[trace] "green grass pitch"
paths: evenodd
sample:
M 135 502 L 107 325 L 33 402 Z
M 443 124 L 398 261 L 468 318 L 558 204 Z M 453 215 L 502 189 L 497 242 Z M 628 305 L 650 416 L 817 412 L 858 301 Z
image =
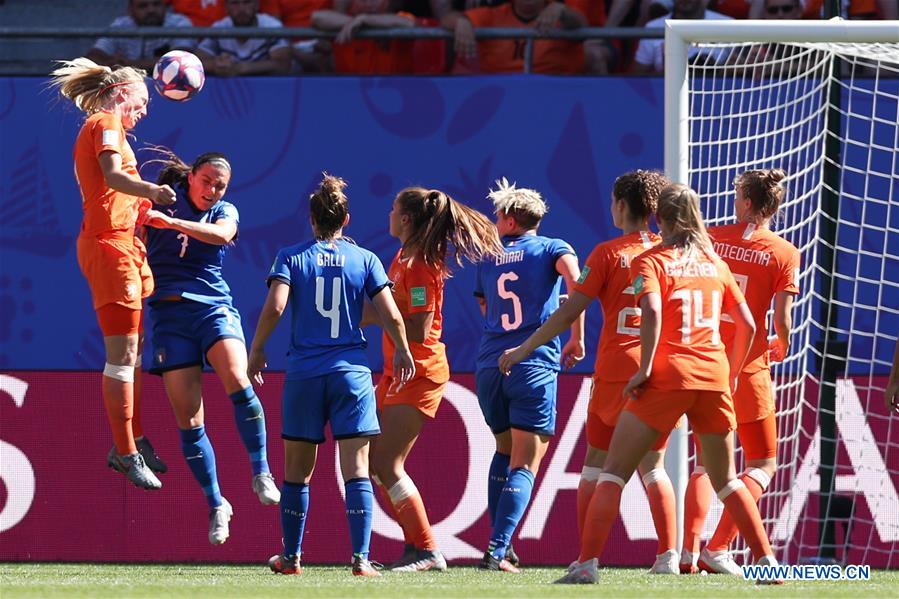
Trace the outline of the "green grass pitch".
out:
M 746 581 L 723 576 L 651 576 L 638 569 L 601 569 L 601 584 L 575 587 L 550 584 L 564 572 L 562 568 L 527 568 L 519 575 L 478 571 L 472 567 L 453 567 L 446 573 L 395 574 L 387 572 L 378 580 L 351 577 L 349 567 L 308 566 L 300 577 L 273 575 L 265 566 L 227 565 L 117 565 L 40 563 L 36 564 L 0 564 L 0 595 L 5 599 L 24 597 L 182 597 L 194 599 L 201 597 L 262 597 L 358 597 L 366 599 L 408 597 L 535 597 L 690 597 L 814 597 L 818 599 L 833 597 L 899 597 L 899 571 L 873 571 L 870 582 L 792 582 L 780 587 L 758 587 Z

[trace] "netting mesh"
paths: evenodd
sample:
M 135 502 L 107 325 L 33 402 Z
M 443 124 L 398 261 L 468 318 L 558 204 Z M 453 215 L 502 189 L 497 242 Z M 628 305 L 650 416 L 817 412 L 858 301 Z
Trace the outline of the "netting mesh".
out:
M 689 184 L 701 194 L 706 221 L 714 225 L 733 222 L 734 178 L 744 170 L 779 167 L 787 171 L 788 196 L 772 228 L 799 248 L 802 256 L 801 293 L 795 302 L 790 356 L 773 369 L 778 415 L 778 471 L 759 507 L 779 558 L 793 563 L 813 557 L 899 568 L 899 420 L 890 418 L 882 399 L 899 327 L 899 56 L 899 44 L 716 43 L 691 45 L 689 73 Z M 824 464 L 835 463 L 835 491 L 821 495 L 820 475 L 822 437 L 825 441 Z M 836 389 L 835 408 L 826 409 L 837 426 L 832 433 L 819 411 L 821 388 Z M 821 357 L 825 350 L 836 358 L 836 382 L 821 379 Z M 838 219 L 828 218 L 822 208 L 828 190 L 838 193 Z M 705 526 L 710 536 L 722 509 L 717 500 Z M 833 92 L 839 96 L 835 113 L 828 110 Z M 836 442 L 835 458 L 829 458 L 828 440 Z M 828 133 L 834 114 L 839 116 L 835 134 Z M 835 230 L 835 246 L 827 243 L 828 229 Z M 838 155 L 828 156 L 827 147 L 839 148 Z M 827 282 L 832 273 L 833 292 Z

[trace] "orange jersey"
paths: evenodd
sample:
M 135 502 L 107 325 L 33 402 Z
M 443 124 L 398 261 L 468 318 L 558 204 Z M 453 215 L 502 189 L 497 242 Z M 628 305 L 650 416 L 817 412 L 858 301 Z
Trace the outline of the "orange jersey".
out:
M 584 66 L 584 56 L 582 43 L 562 40 L 535 40 L 533 47 L 533 72 L 538 73 L 569 74 L 580 73 Z M 480 70 L 484 72 L 523 72 L 526 40 L 522 39 L 496 39 L 478 41 L 478 55 Z M 530 28 L 534 27 L 534 20 L 522 21 L 513 10 L 512 2 L 495 7 L 481 7 L 468 10 L 464 13 L 474 27 L 491 27 Z
M 639 309 L 634 306 L 634 291 L 631 285 L 630 266 L 633 259 L 658 243 L 661 239 L 653 232 L 641 231 L 619 237 L 597 245 L 588 257 L 574 288 L 581 293 L 599 299 L 603 313 L 603 324 L 598 344 L 594 375 L 596 379 L 611 382 L 628 380 L 638 369 L 640 360 Z
M 713 239 L 715 252 L 727 263 L 745 298 L 756 325 L 756 332 L 742 372 L 751 373 L 770 367 L 767 336 L 769 328 L 767 311 L 776 292 L 799 293 L 800 254 L 798 250 L 789 242 L 767 229 L 760 229 L 750 223 L 738 223 L 710 228 L 709 232 Z M 726 347 L 732 341 L 735 329 L 729 318 L 723 318 L 721 333 Z
M 416 365 L 416 378 L 425 377 L 436 383 L 446 382 L 449 378 L 449 368 L 444 345 L 440 340 L 442 332 L 442 312 L 444 281 L 444 275 L 436 269 L 428 266 L 420 257 L 401 260 L 401 249 L 393 260 L 388 271 L 388 278 L 392 281 L 394 299 L 401 314 L 406 318 L 415 313 L 433 312 L 432 323 L 423 343 L 408 342 Z M 395 346 L 386 332 L 383 336 L 384 376 L 392 376 L 392 364 Z
M 121 155 L 123 172 L 139 177 L 135 155 L 127 141 L 124 129 L 118 116 L 104 112 L 98 112 L 87 118 L 78 135 L 74 149 L 75 175 L 81 191 L 84 214 L 81 235 L 94 237 L 118 231 L 133 231 L 138 217 L 139 208 L 150 201 L 111 189 L 107 184 L 98 160 L 102 152 L 114 152 Z
M 646 388 L 667 391 L 688 390 L 729 392 L 729 365 L 719 331 L 720 314 L 731 310 L 745 300 L 727 265 L 721 259 L 708 257 L 697 250 L 690 259 L 684 259 L 682 250 L 671 246 L 658 245 L 633 260 L 630 267 L 637 305 L 644 294 L 654 292 L 660 294 L 662 306 L 660 336 Z
M 333 0 L 260 0 L 260 12 L 269 14 L 278 18 L 285 27 L 309 27 L 311 23 L 311 16 L 315 11 L 333 8 Z
M 228 16 L 225 7 L 225 0 L 167 0 L 173 11 L 181 14 L 189 18 L 195 27 L 209 27 L 215 22 Z M 263 4 L 266 4 L 266 0 L 263 0 Z

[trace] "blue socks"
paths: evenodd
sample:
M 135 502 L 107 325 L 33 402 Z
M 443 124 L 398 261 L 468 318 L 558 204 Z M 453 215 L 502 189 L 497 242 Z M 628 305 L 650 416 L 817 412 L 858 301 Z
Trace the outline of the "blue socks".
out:
M 262 405 L 251 386 L 242 390 L 229 395 L 233 405 L 235 421 L 241 438 L 250 458 L 254 475 L 270 472 L 267 461 L 266 448 L 266 435 L 264 414 Z
M 283 554 L 288 557 L 301 555 L 301 546 L 309 503 L 309 486 L 301 483 L 292 483 L 285 480 L 281 487 L 281 500 L 280 504 L 282 535 L 284 549 Z M 346 495 L 349 499 L 349 491 Z
M 350 532 L 353 555 L 359 555 L 367 559 L 369 553 L 373 514 L 373 488 L 369 478 L 354 478 L 345 482 L 345 490 L 346 512 Z
M 534 474 L 525 468 L 516 468 L 509 473 L 507 482 L 503 489 L 497 506 L 491 539 L 487 550 L 497 559 L 503 559 L 507 548 L 518 525 L 530 501 L 535 479 Z
M 508 478 L 510 467 L 510 456 L 496 452 L 493 457 L 489 470 L 488 477 L 488 512 L 490 519 L 491 526 L 494 525 L 497 507 L 499 503 L 502 490 L 506 484 Z
M 194 477 L 200 485 L 206 497 L 210 509 L 222 506 L 222 497 L 217 479 L 215 456 L 212 446 L 205 432 L 205 427 L 201 426 L 187 430 L 179 429 L 181 440 L 181 446 L 182 452 Z

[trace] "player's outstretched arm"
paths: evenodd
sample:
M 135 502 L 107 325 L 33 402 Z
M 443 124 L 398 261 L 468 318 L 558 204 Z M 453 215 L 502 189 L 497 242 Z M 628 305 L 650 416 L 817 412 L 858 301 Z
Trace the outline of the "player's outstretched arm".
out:
M 662 308 L 661 295 L 656 292 L 649 292 L 640 297 L 639 304 L 641 311 L 640 337 L 641 343 L 641 359 L 639 369 L 631 378 L 622 392 L 624 396 L 630 399 L 637 399 L 640 387 L 647 381 L 651 373 L 654 357 L 658 347 L 661 333 L 661 318 Z
M 736 383 L 750 349 L 756 328 L 752 314 L 745 301 L 737 304 L 728 311 L 728 315 L 733 319 L 735 327 L 734 338 L 728 352 L 728 357 L 730 369 L 731 388 L 732 392 L 736 390 Z
M 564 369 L 570 368 L 585 357 L 584 331 L 585 315 L 583 309 L 576 317 L 571 326 L 571 333 L 569 339 L 562 349 L 561 363 Z M 567 254 L 560 257 L 556 262 L 556 270 L 564 279 L 569 298 L 575 291 L 575 285 L 580 276 L 580 271 L 577 259 L 573 254 Z
M 394 301 L 392 293 L 388 287 L 383 287 L 372 299 L 372 304 L 378 313 L 384 329 L 394 343 L 395 347 L 393 367 L 394 377 L 401 383 L 396 387 L 397 391 L 401 385 L 412 379 L 415 373 L 415 367 L 407 339 L 404 321 Z
M 770 357 L 773 362 L 780 362 L 789 354 L 790 340 L 790 336 L 792 328 L 792 310 L 794 294 L 784 291 L 776 292 L 775 298 L 773 322 L 775 331 L 777 337 L 771 341 L 769 345 Z
M 267 358 L 265 352 L 265 345 L 278 323 L 288 303 L 290 288 L 288 284 L 280 280 L 272 279 L 266 300 L 262 309 L 250 349 L 248 359 L 248 377 L 258 385 L 262 385 L 264 381 L 261 372 L 267 365 Z
M 237 223 L 232 219 L 222 219 L 212 223 L 202 223 L 175 218 L 155 210 L 148 210 L 145 225 L 156 228 L 176 230 L 200 241 L 215 245 L 224 245 L 233 240 L 237 232 Z
M 119 153 L 112 151 L 103 151 L 99 157 L 99 164 L 107 185 L 114 190 L 130 195 L 147 198 L 161 205 L 171 205 L 175 200 L 175 192 L 169 185 L 158 185 L 143 180 L 122 170 L 122 157 Z
M 890 375 L 885 393 L 885 403 L 889 413 L 899 414 L 899 341 L 898 339 L 895 351 Z
M 583 313 L 592 301 L 590 297 L 578 291 L 572 291 L 566 301 L 535 331 L 520 346 L 506 350 L 499 358 L 499 367 L 501 372 L 508 374 L 512 367 L 522 361 L 538 347 L 548 342 L 569 328 Z

